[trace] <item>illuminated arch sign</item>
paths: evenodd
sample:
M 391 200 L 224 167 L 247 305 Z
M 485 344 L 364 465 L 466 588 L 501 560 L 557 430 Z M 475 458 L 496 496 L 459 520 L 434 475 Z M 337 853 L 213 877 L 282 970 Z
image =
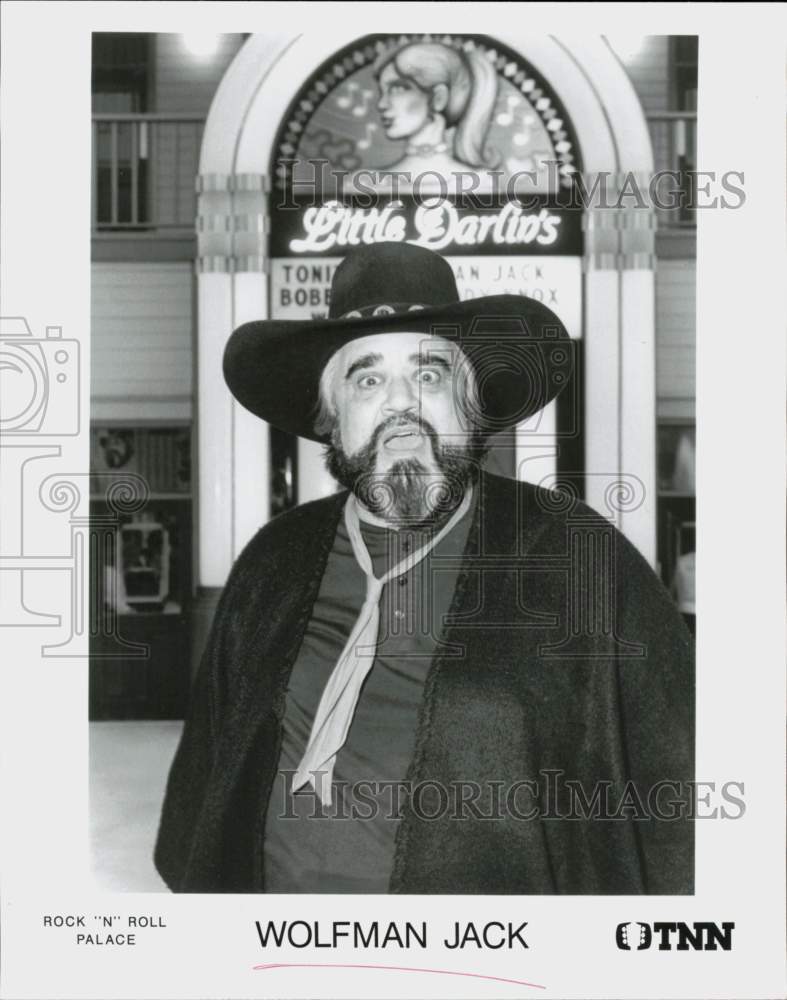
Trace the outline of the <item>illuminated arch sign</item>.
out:
M 332 270 L 350 248 L 361 244 L 392 240 L 413 242 L 443 254 L 453 266 L 463 297 L 500 293 L 524 294 L 543 300 L 560 314 L 573 336 L 581 337 L 581 261 L 583 241 L 581 209 L 567 207 L 573 177 L 582 167 L 574 129 L 555 89 L 519 54 L 487 36 L 403 34 L 365 36 L 327 59 L 299 89 L 282 121 L 274 147 L 270 201 L 271 311 L 279 318 L 304 318 L 326 313 Z
M 365 37 L 325 61 L 299 91 L 284 118 L 274 148 L 272 208 L 272 257 L 341 253 L 355 244 L 385 240 L 408 240 L 445 253 L 582 254 L 581 213 L 560 207 L 559 194 L 568 189 L 581 164 L 573 128 L 556 92 L 522 57 L 488 37 L 400 35 Z

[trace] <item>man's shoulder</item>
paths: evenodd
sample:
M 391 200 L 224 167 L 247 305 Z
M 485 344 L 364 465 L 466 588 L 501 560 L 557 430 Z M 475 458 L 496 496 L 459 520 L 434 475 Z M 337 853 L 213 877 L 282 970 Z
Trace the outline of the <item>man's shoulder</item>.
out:
M 582 501 L 571 487 L 561 488 L 549 488 L 521 480 L 515 480 L 485 472 L 481 490 L 482 515 L 490 528 L 501 530 L 515 530 L 520 536 L 524 533 L 533 540 L 547 534 L 564 532 L 570 522 L 577 522 L 611 524 L 601 514 Z
M 688 634 L 669 593 L 656 572 L 634 543 L 605 515 L 578 498 L 571 490 L 547 489 L 529 483 L 492 476 L 486 478 L 483 493 L 488 505 L 483 519 L 491 550 L 516 551 L 527 561 L 531 557 L 537 561 L 544 557 L 558 560 L 554 565 L 568 571 L 566 582 L 574 581 L 586 590 L 593 578 L 604 582 L 615 605 L 621 627 L 625 618 L 635 633 L 648 625 L 648 634 L 653 635 L 666 628 L 686 647 L 689 641 Z
M 610 518 L 579 498 L 574 487 L 568 483 L 559 488 L 550 488 L 486 472 L 481 495 L 485 509 L 483 515 L 488 527 L 496 532 L 513 531 L 518 535 L 520 544 L 526 540 L 537 548 L 567 541 L 568 532 L 602 534 L 614 539 L 618 559 L 638 569 L 644 569 L 652 573 L 646 561 L 634 545 L 616 526 Z
M 250 571 L 254 572 L 264 565 L 271 568 L 271 561 L 285 559 L 291 562 L 301 556 L 308 557 L 310 551 L 316 553 L 322 539 L 332 536 L 346 498 L 346 491 L 301 504 L 277 515 L 260 527 L 248 542 L 235 561 L 230 578 L 234 583 Z
M 605 516 L 579 498 L 577 489 L 572 483 L 566 482 L 556 487 L 548 487 L 522 480 L 516 480 L 491 473 L 484 473 L 485 491 L 494 498 L 510 503 L 526 504 L 531 510 L 531 516 L 543 515 L 547 519 L 564 519 L 570 516 L 586 516 L 592 518 L 601 518 Z

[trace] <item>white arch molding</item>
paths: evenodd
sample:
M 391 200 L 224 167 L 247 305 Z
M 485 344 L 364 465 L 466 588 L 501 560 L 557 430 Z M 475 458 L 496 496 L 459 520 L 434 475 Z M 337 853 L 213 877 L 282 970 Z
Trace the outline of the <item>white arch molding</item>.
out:
M 199 583 L 206 588 L 222 587 L 235 557 L 268 514 L 268 428 L 231 399 L 222 378 L 220 359 L 229 332 L 243 321 L 268 315 L 267 279 L 260 250 L 266 207 L 259 178 L 270 162 L 277 130 L 292 98 L 327 55 L 358 39 L 358 32 L 349 30 L 332 34 L 329 47 L 324 36 L 278 33 L 250 36 L 228 69 L 216 93 L 205 127 L 201 154 L 198 283 Z M 584 286 L 585 402 L 585 438 L 588 503 L 609 514 L 609 487 L 619 479 L 633 488 L 638 498 L 612 516 L 653 565 L 656 551 L 655 365 L 653 232 L 649 214 L 598 208 L 587 213 Z M 653 172 L 652 148 L 643 111 L 627 74 L 603 38 L 564 39 L 520 33 L 506 34 L 505 45 L 522 55 L 552 84 L 574 125 L 587 178 L 603 173 L 616 180 L 629 171 L 647 179 Z

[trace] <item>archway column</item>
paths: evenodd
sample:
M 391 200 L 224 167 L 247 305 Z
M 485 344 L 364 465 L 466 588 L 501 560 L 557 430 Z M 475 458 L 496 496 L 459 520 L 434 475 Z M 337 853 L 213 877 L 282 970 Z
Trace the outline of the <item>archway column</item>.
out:
M 656 371 L 655 354 L 655 244 L 656 216 L 651 209 L 634 205 L 619 210 L 618 218 L 620 234 L 619 260 L 621 288 L 620 345 L 621 422 L 620 427 L 621 440 L 620 461 L 621 479 L 625 489 L 627 477 L 631 482 L 631 493 L 620 497 L 621 529 L 654 567 L 657 555 Z M 651 175 L 640 174 L 632 176 L 640 190 L 646 190 Z
M 198 539 L 198 578 L 201 587 L 221 587 L 226 580 L 231 564 L 233 548 L 233 518 L 227 515 L 231 512 L 234 490 L 233 441 L 233 412 L 235 404 L 227 392 L 222 375 L 221 363 L 224 344 L 221 337 L 198 337 L 197 365 L 198 369 L 198 415 L 197 430 L 198 440 L 199 492 L 197 512 L 199 524 Z M 204 272 L 199 275 L 198 302 L 200 325 L 216 331 L 232 329 L 232 283 L 230 273 Z
M 591 267 L 585 275 L 585 307 L 586 321 L 584 346 L 586 375 L 583 413 L 585 453 L 585 498 L 588 504 L 607 515 L 620 527 L 620 521 L 616 511 L 608 509 L 607 500 L 610 486 L 620 475 L 620 420 L 621 396 L 617 373 L 620 362 L 619 328 L 620 286 L 619 276 L 615 268 Z M 614 376 L 605 380 L 591 378 L 588 373 L 605 369 Z
M 238 553 L 264 521 L 268 506 L 268 427 L 234 401 L 227 391 L 222 372 L 223 351 L 231 331 L 242 323 L 268 315 L 268 290 L 264 250 L 265 228 L 265 183 L 262 175 L 219 175 L 211 173 L 198 178 L 198 328 L 197 349 L 199 492 L 198 568 L 201 588 L 221 588 Z
M 263 176 L 210 173 L 198 177 L 197 338 L 197 424 L 198 458 L 197 549 L 198 585 L 193 608 L 193 671 L 203 648 L 218 599 L 238 553 L 264 521 L 268 508 L 269 427 L 234 401 L 227 390 L 222 371 L 223 351 L 230 333 L 241 323 L 266 315 L 268 308 L 264 250 L 265 224 L 264 202 L 265 184 Z
M 649 175 L 635 173 L 604 178 L 586 218 L 585 291 L 585 350 L 586 370 L 584 411 L 587 503 L 609 517 L 638 548 L 653 566 L 656 556 L 655 293 L 655 218 L 649 209 L 632 205 L 627 208 L 621 194 L 627 184 L 647 185 Z M 586 179 L 589 191 L 600 178 L 592 175 Z

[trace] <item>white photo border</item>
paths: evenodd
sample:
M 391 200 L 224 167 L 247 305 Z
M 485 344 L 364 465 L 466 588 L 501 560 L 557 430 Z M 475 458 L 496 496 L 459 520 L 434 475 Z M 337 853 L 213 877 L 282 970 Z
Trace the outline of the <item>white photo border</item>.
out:
M 360 34 L 394 29 L 488 31 L 497 19 L 526 18 L 533 32 L 699 34 L 698 169 L 743 172 L 746 203 L 736 211 L 699 210 L 697 233 L 697 448 L 698 560 L 697 779 L 745 781 L 746 815 L 738 821 L 698 821 L 694 897 L 268 897 L 107 893 L 94 888 L 88 877 L 88 658 L 43 658 L 39 651 L 54 629 L 3 628 L 0 672 L 2 939 L 1 998 L 40 998 L 345 997 L 606 997 L 767 998 L 784 994 L 785 627 L 784 528 L 785 243 L 784 8 L 778 4 L 474 4 L 28 3 L 5 0 L 0 97 L 3 128 L 0 218 L 3 316 L 24 316 L 37 337 L 53 324 L 81 344 L 81 433 L 61 440 L 56 468 L 65 475 L 87 473 L 90 400 L 90 32 L 260 31 L 289 20 L 329 36 L 337 18 L 354 17 Z M 370 957 L 347 951 L 264 952 L 259 947 L 254 920 L 428 920 L 430 950 Z M 621 952 L 613 939 L 619 921 L 735 921 L 735 944 L 731 952 Z M 44 915 L 160 915 L 167 927 L 139 934 L 135 947 L 76 947 L 73 932 L 44 927 Z M 528 922 L 528 951 L 463 952 L 455 958 L 439 944 L 455 920 Z M 252 971 L 257 963 L 333 961 L 452 969 L 460 975 L 310 968 Z M 43 573 L 35 585 L 36 606 L 65 607 L 66 573 Z M 61 535 L 34 540 L 44 554 L 69 552 L 66 518 Z M 4 487 L 22 488 L 12 449 L 3 449 Z

